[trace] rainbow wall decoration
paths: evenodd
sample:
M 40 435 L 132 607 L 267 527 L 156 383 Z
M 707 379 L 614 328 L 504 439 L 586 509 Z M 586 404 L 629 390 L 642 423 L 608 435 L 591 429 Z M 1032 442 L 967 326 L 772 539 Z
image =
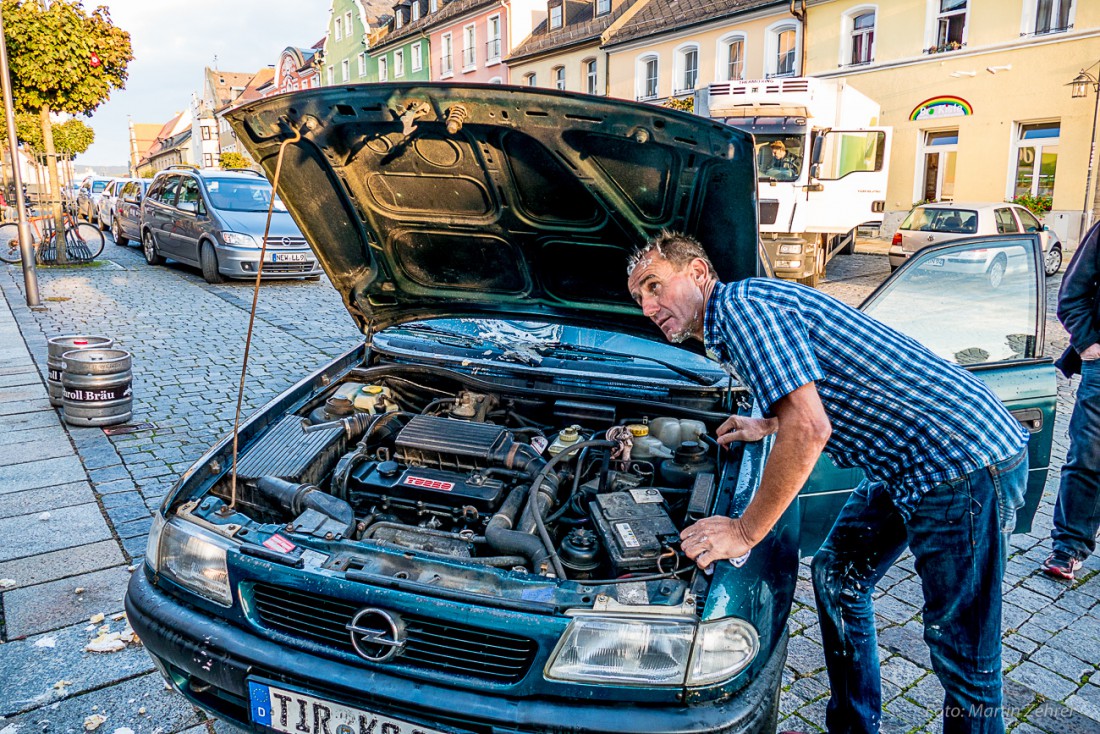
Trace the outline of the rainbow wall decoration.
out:
M 973 115 L 973 108 L 970 103 L 960 97 L 949 95 L 941 95 L 924 101 L 914 108 L 910 116 L 910 121 L 931 120 L 953 117 L 968 116 Z

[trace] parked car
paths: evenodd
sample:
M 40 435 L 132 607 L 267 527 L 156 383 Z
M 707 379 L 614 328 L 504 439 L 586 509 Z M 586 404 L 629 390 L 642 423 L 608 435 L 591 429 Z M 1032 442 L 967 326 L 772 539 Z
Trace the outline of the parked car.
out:
M 99 200 L 111 179 L 106 177 L 97 177 L 89 176 L 82 181 L 77 193 L 76 202 L 77 216 L 91 222 L 96 223 L 98 216 L 98 206 Z
M 812 553 L 861 475 L 822 459 L 800 497 L 742 563 L 721 562 L 708 576 L 682 556 L 678 531 L 702 515 L 740 515 L 759 486 L 770 440 L 718 450 L 712 436 L 730 412 L 760 415 L 747 390 L 691 345 L 669 344 L 628 296 L 625 267 L 628 253 L 665 227 L 699 238 L 725 281 L 760 275 L 752 136 L 687 113 L 624 101 L 525 88 L 424 84 L 310 90 L 261 100 L 226 113 L 236 134 L 271 176 L 283 150 L 280 191 L 365 338 L 364 344 L 302 379 L 241 426 L 237 460 L 232 436 L 222 439 L 179 479 L 154 517 L 143 568 L 132 575 L 125 601 L 128 619 L 169 684 L 197 706 L 246 730 L 287 732 L 501 733 L 774 732 L 800 555 Z M 1053 365 L 1042 356 L 1045 297 L 1038 237 L 1018 234 L 936 246 L 917 254 L 869 298 L 866 309 L 953 360 L 973 365 L 1032 432 L 1027 500 L 1016 529 L 1028 530 L 1047 476 L 1056 398 Z M 1002 249 L 1031 263 L 994 290 L 984 278 L 956 275 L 948 289 L 931 261 L 973 248 Z
M 890 266 L 894 270 L 916 251 L 931 244 L 969 236 L 999 234 L 1030 233 L 1038 234 L 1042 243 L 1046 275 L 1052 275 L 1060 269 L 1063 257 L 1062 245 L 1056 234 L 1043 224 L 1027 208 L 1011 203 L 967 203 L 941 202 L 917 206 L 909 213 L 894 236 L 889 253 Z M 1007 270 L 1015 265 L 1004 258 L 993 258 L 990 253 L 976 253 L 959 262 L 946 262 L 942 265 L 949 270 L 986 273 L 991 280 L 999 282 Z
M 133 180 L 128 178 L 114 178 L 109 181 L 108 185 L 104 188 L 96 205 L 97 213 L 97 222 L 101 230 L 106 231 L 112 229 L 113 214 L 115 210 L 118 195 L 124 184 Z
M 132 240 L 141 242 L 141 203 L 152 179 L 129 179 L 121 186 L 115 199 L 115 205 L 111 220 L 111 230 L 116 245 L 127 245 Z
M 157 174 L 141 203 L 141 238 L 146 261 L 155 266 L 167 258 L 200 267 L 204 278 L 211 283 L 220 283 L 226 278 L 255 278 L 273 186 L 259 172 L 200 169 L 188 166 L 174 166 Z M 303 235 L 277 196 L 271 222 L 263 274 L 267 278 L 320 277 L 321 270 Z

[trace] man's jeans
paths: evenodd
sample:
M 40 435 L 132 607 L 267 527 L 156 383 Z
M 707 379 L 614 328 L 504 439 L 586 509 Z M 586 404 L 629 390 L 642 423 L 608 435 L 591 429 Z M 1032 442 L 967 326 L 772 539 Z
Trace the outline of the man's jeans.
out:
M 1054 526 L 1051 535 L 1054 549 L 1083 560 L 1095 551 L 1097 530 L 1100 525 L 1100 360 L 1082 361 L 1081 378 L 1069 426 L 1070 447 L 1061 475 L 1061 482 L 1053 516 Z
M 831 691 L 826 717 L 828 732 L 878 732 L 881 719 L 881 684 L 872 594 L 875 586 L 908 545 L 913 552 L 924 595 L 923 619 L 932 665 L 945 691 L 944 734 L 959 732 L 1003 732 L 1001 661 L 1001 583 L 1006 563 L 1008 535 L 1014 527 L 1016 510 L 1023 505 L 1028 467 L 1026 448 L 1019 455 L 934 488 L 921 499 L 908 522 L 898 513 L 884 484 L 865 481 L 850 496 L 825 542 L 812 561 L 813 579 Z

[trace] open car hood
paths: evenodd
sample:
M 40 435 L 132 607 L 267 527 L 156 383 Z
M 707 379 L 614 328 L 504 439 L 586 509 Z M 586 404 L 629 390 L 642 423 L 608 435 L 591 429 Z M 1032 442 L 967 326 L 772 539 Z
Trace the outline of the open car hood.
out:
M 703 243 L 723 281 L 760 274 L 752 137 L 731 127 L 688 114 L 654 106 L 552 91 L 491 85 L 426 84 L 329 87 L 281 95 L 240 106 L 226 115 L 245 146 L 273 180 L 281 142 L 301 136 L 286 147 L 277 189 L 361 329 L 368 332 L 413 319 L 443 316 L 475 316 L 569 322 L 659 337 L 659 333 L 630 298 L 625 285 L 628 253 L 664 228 L 690 233 Z

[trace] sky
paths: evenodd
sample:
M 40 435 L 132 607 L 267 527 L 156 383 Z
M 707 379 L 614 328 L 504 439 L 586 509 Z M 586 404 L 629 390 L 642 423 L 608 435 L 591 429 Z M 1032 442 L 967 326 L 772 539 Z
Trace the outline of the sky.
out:
M 163 124 L 190 105 L 192 93 L 201 91 L 204 67 L 217 65 L 223 71 L 253 73 L 277 62 L 279 54 L 287 46 L 309 47 L 322 38 L 326 32 L 332 0 L 110 0 L 84 0 L 85 8 L 108 5 L 114 24 L 130 33 L 134 59 L 130 62 L 125 90 L 117 90 L 84 122 L 93 128 L 96 140 L 86 153 L 76 159 L 77 168 L 129 164 L 128 115 L 137 123 Z

